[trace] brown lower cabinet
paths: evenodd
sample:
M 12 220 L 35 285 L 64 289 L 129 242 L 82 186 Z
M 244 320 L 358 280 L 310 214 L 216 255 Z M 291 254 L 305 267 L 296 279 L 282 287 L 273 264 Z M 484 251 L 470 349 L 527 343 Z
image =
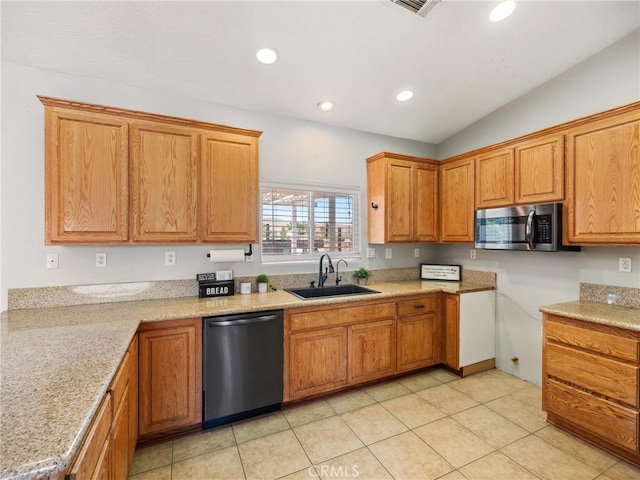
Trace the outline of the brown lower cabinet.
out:
M 201 428 L 202 418 L 202 319 L 198 317 L 184 319 L 144 323 L 139 326 L 139 436 L 142 443 L 173 434 Z
M 131 343 L 101 403 L 89 429 L 77 454 L 64 478 L 72 480 L 127 480 L 137 440 L 137 431 L 132 428 L 137 422 L 138 409 L 137 396 L 137 376 L 132 373 L 137 371 L 138 355 L 138 340 L 136 335 Z
M 576 320 L 544 313 L 543 318 L 543 408 L 547 413 L 548 421 L 572 432 L 618 455 L 635 464 L 640 466 L 640 443 L 639 439 L 640 411 L 640 333 L 623 329 Z

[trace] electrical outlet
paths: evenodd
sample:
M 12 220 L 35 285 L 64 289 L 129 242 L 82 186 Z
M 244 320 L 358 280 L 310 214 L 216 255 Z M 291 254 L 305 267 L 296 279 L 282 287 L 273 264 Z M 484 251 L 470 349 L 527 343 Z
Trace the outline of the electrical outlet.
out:
M 619 271 L 621 272 L 625 272 L 627 273 L 632 271 L 632 259 L 628 257 L 620 257 L 619 260 Z
M 420 249 L 418 248 L 414 248 L 414 256 L 415 258 L 419 258 L 420 256 Z
M 376 257 L 376 253 L 375 248 L 367 248 L 367 258 L 374 258 Z
M 392 259 L 392 248 L 386 248 L 385 251 L 385 258 L 388 259 Z
M 59 267 L 59 258 L 57 253 L 52 253 L 54 254 L 47 254 L 46 256 L 47 268 L 50 269 L 58 269 Z
M 165 265 L 168 266 L 175 266 L 176 264 L 176 255 L 175 251 L 166 251 L 165 254 Z
M 107 265 L 107 254 L 105 253 L 97 253 L 96 256 L 96 267 L 106 267 Z
M 254 256 L 252 255 L 245 255 L 245 262 L 250 263 L 254 261 Z
M 470 259 L 476 259 L 476 251 L 475 249 L 471 249 L 470 252 Z

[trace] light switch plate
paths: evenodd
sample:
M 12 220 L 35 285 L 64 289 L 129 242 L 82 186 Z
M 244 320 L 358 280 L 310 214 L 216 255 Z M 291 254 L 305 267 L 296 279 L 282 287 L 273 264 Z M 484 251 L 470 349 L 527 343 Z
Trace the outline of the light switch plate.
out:
M 388 259 L 392 259 L 392 248 L 386 248 L 385 251 L 385 258 Z
M 367 258 L 375 258 L 376 256 L 375 248 L 367 248 Z

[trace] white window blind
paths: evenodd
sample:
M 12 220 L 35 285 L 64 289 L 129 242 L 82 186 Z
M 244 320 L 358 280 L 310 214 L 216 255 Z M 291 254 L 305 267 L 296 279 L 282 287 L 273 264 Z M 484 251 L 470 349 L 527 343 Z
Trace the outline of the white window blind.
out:
M 324 252 L 336 257 L 360 257 L 359 192 L 329 191 L 283 187 L 263 186 L 261 190 L 262 202 L 261 243 L 263 263 L 276 262 L 315 260 Z

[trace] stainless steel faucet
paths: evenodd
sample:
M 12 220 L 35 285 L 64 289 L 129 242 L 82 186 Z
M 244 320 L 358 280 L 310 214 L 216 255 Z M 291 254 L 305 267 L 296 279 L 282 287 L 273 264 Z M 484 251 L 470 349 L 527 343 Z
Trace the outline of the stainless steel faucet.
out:
M 331 258 L 328 254 L 324 254 L 320 257 L 319 266 L 319 272 L 318 287 L 323 287 L 326 280 L 328 276 L 328 273 L 334 273 L 334 269 Z M 328 262 L 328 266 L 323 275 L 323 269 L 322 271 L 324 257 L 327 257 Z
M 347 266 L 348 268 L 348 263 L 343 259 L 339 259 L 336 264 L 336 275 L 335 284 L 338 285 L 339 285 L 342 279 L 339 274 L 339 268 L 340 262 L 344 262 L 346 268 Z

